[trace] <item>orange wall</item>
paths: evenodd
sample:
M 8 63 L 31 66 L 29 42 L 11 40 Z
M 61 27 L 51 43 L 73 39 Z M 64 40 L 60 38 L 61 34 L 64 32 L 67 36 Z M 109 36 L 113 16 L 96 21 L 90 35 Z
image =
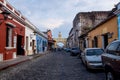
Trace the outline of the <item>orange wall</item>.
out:
M 109 43 L 115 39 L 118 39 L 118 30 L 117 21 L 117 17 L 115 16 L 106 22 L 100 25 L 95 29 L 88 33 L 89 39 L 89 47 L 92 47 L 92 41 L 96 35 L 97 37 L 98 35 L 98 47 L 102 48 L 102 36 L 100 35 L 107 33 L 108 32 L 112 33 L 113 31 L 113 35 L 111 39 L 110 37 L 108 41 Z

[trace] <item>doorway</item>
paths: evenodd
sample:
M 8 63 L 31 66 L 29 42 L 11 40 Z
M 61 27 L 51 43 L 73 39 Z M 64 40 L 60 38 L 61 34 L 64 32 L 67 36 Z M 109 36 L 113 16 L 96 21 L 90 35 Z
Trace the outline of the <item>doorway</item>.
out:
M 22 45 L 22 36 L 21 35 L 17 35 L 17 55 L 24 55 L 24 51 Z
M 32 48 L 34 55 L 35 53 L 36 50 L 35 49 L 35 40 L 32 40 Z
M 108 44 L 108 34 L 107 33 L 103 35 L 102 38 L 102 46 L 104 50 Z
M 29 41 L 28 36 L 26 36 L 26 54 L 28 54 L 28 45 L 29 45 L 28 41 L 28 39 Z

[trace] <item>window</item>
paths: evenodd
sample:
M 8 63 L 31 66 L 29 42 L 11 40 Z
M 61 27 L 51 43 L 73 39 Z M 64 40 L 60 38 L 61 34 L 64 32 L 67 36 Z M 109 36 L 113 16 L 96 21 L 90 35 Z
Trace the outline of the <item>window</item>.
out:
M 119 44 L 117 51 L 119 51 L 120 53 L 120 46 Z
M 116 51 L 118 56 L 120 56 L 120 45 L 118 45 L 118 47 L 117 51 Z
M 108 48 L 108 50 L 112 50 L 112 51 L 116 50 L 119 44 L 120 43 L 116 42 L 111 44 L 110 45 Z
M 104 52 L 102 49 L 89 49 L 91 50 L 87 50 L 86 54 L 87 56 L 100 55 Z
M 117 51 L 119 44 L 119 42 L 115 42 L 115 43 L 110 44 L 108 47 L 106 52 L 110 54 L 117 55 L 118 55 Z
M 9 27 L 7 27 L 6 32 L 6 47 L 11 47 L 12 45 L 12 29 Z

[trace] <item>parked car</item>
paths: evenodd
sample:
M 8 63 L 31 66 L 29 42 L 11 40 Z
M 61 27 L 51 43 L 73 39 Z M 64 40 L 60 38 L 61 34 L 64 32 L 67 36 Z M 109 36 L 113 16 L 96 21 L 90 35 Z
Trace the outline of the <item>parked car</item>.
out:
M 60 48 L 57 48 L 57 51 L 62 51 L 64 49 Z
M 81 54 L 81 59 L 84 64 L 85 65 L 87 69 L 102 69 L 102 65 L 101 54 L 104 52 L 103 49 L 99 48 L 86 48 Z
M 72 50 L 70 48 L 66 48 L 65 50 L 66 52 L 70 52 Z
M 117 40 L 112 42 L 106 47 L 105 52 L 106 53 L 102 54 L 102 60 L 106 75 L 106 80 L 120 80 L 120 40 Z
M 71 54 L 69 55 L 74 56 L 78 56 L 76 55 L 81 54 L 81 50 L 79 48 L 75 47 L 73 48 L 72 48 L 70 52 Z
M 63 49 L 65 52 L 67 48 L 63 48 Z

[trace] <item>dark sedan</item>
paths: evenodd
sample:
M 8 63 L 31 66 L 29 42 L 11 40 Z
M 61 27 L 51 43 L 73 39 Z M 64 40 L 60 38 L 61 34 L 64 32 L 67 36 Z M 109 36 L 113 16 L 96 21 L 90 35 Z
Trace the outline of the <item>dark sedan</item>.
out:
M 106 75 L 106 80 L 120 80 L 120 40 L 118 40 L 111 42 L 107 47 L 105 50 L 105 52 L 106 53 L 102 54 L 102 60 Z

